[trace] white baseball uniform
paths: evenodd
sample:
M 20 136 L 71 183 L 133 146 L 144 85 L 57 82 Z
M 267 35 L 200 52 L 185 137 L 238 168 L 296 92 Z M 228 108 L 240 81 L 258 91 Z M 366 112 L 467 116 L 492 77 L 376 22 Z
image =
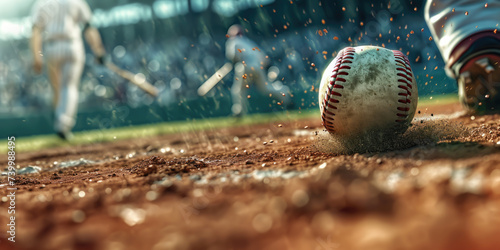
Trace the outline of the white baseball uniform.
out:
M 69 132 L 74 127 L 78 104 L 78 88 L 82 73 L 85 59 L 84 48 L 82 37 L 82 26 L 91 20 L 92 14 L 88 4 L 83 0 L 38 0 L 35 4 L 32 10 L 32 22 L 42 31 L 44 48 L 43 54 L 46 59 L 49 68 L 58 69 L 60 82 L 60 86 L 54 86 L 54 88 L 59 88 L 57 99 L 57 104 L 55 108 L 55 130 L 59 132 Z
M 449 60 L 452 52 L 458 44 L 468 37 L 478 32 L 498 29 L 500 21 L 499 17 L 500 13 L 500 1 L 496 0 L 427 0 L 425 8 L 425 18 L 428 25 L 445 62 Z
M 286 105 L 289 100 L 288 94 L 289 88 L 281 84 L 274 84 L 268 81 L 267 75 L 264 70 L 268 64 L 268 60 L 258 46 L 248 38 L 243 36 L 236 36 L 228 39 L 226 43 L 226 57 L 234 63 L 235 63 L 234 81 L 231 90 L 233 104 L 231 109 L 234 115 L 241 115 L 246 113 L 248 109 L 247 89 L 245 85 L 251 82 L 255 83 L 258 89 L 262 94 L 267 95 L 271 94 L 273 98 L 283 101 Z M 275 85 L 280 85 L 279 87 L 275 87 Z

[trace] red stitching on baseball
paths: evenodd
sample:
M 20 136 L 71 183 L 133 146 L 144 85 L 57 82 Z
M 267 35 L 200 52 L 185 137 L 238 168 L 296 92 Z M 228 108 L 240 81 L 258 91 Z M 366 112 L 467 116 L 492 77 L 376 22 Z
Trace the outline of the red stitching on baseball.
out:
M 413 80 L 404 73 L 397 73 L 397 75 L 403 77 L 407 80 L 411 82 Z
M 398 86 L 398 87 L 405 90 L 409 92 L 409 90 L 407 86 L 399 85 Z
M 409 71 L 408 72 L 406 68 L 397 68 L 397 70 L 399 70 L 403 71 L 408 75 L 411 77 L 412 76 L 413 76 Z
M 407 84 L 408 87 L 411 88 L 412 88 L 412 85 L 405 80 L 403 79 L 398 79 L 398 82 L 401 82 Z
M 410 111 L 410 107 L 407 105 L 411 104 L 411 100 L 407 97 L 411 96 L 413 87 L 412 82 L 413 84 L 413 75 L 411 71 L 410 63 L 408 59 L 402 52 L 397 50 L 393 50 L 393 52 L 396 64 L 397 76 L 399 76 L 398 83 L 403 83 L 406 85 L 397 85 L 403 91 L 399 93 L 398 92 L 398 96 L 404 96 L 406 99 L 399 99 L 398 102 L 406 106 L 400 106 L 396 109 L 405 113 L 396 112 L 397 117 L 396 121 L 398 123 L 402 123 L 407 122 L 407 119 L 409 116 L 408 112 Z M 406 119 L 400 119 L 404 117 Z
M 328 110 L 323 111 L 326 113 L 324 114 L 328 114 L 334 116 L 336 115 L 332 112 Z
M 331 103 L 337 103 L 341 102 L 337 99 L 331 98 L 330 95 L 341 97 L 342 94 L 333 90 L 334 89 L 344 89 L 344 86 L 337 83 L 342 82 L 346 82 L 346 79 L 338 76 L 348 75 L 349 73 L 346 71 L 339 71 L 342 70 L 347 70 L 351 69 L 351 67 L 343 64 L 352 63 L 352 61 L 347 59 L 354 59 L 355 53 L 355 48 L 349 47 L 340 51 L 336 58 L 336 63 L 332 71 L 331 79 L 332 79 L 329 83 L 327 93 L 323 101 L 323 108 L 322 123 L 328 131 L 334 132 L 333 118 L 325 116 L 325 114 L 332 116 L 336 114 L 332 111 L 337 109 L 338 108 Z M 332 108 L 333 110 L 328 110 Z
M 334 91 L 329 92 L 333 95 L 341 97 L 339 96 L 343 96 L 339 93 Z

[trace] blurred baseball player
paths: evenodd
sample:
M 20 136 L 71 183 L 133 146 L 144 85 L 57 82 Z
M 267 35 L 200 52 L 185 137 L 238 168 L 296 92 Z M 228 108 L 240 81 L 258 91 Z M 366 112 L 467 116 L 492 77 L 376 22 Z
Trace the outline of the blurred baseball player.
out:
M 243 28 L 239 25 L 232 25 L 227 32 L 228 40 L 226 43 L 226 57 L 235 64 L 234 81 L 231 89 L 232 101 L 233 103 L 231 109 L 234 116 L 240 116 L 248 112 L 247 84 L 255 83 L 260 93 L 264 95 L 270 95 L 282 103 L 282 105 L 288 105 L 290 101 L 289 92 L 289 88 L 280 82 L 269 82 L 265 71 L 263 70 L 268 66 L 269 61 L 254 42 L 243 35 Z
M 82 27 L 84 35 L 99 63 L 103 64 L 105 52 L 99 32 L 90 25 L 92 14 L 88 4 L 83 0 L 38 0 L 32 10 L 32 18 L 33 24 L 31 46 L 34 59 L 34 69 L 35 73 L 41 73 L 44 57 L 47 64 L 48 76 L 53 88 L 54 94 L 55 121 L 54 128 L 58 136 L 67 140 L 72 136 L 71 131 L 75 124 L 78 102 L 78 88 L 85 60 L 84 46 L 82 39 Z
M 445 62 L 448 75 L 456 79 L 458 83 L 460 101 L 466 109 L 472 112 L 500 112 L 500 32 L 499 28 L 500 18 L 500 1 L 456 0 L 428 0 L 425 9 L 425 18 Z

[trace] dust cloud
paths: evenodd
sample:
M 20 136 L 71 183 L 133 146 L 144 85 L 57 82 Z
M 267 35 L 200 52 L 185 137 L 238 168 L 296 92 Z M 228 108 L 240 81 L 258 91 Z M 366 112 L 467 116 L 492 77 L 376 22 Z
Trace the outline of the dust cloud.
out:
M 375 132 L 354 136 L 341 136 L 332 134 L 325 130 L 322 131 L 317 134 L 317 139 L 314 146 L 319 152 L 334 154 L 346 154 L 393 151 L 402 150 L 417 146 L 427 145 L 443 141 L 448 141 L 457 139 L 461 137 L 465 137 L 470 134 L 470 130 L 460 123 L 455 121 L 436 119 L 419 119 L 412 124 L 404 134 L 396 134 L 384 132 Z

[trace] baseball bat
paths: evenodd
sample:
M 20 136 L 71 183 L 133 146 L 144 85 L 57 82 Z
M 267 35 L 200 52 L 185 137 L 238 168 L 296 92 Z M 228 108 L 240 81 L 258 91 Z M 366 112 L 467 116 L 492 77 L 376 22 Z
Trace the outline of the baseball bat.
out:
M 112 62 L 108 62 L 107 64 L 106 62 L 106 67 L 121 77 L 129 81 L 133 84 L 137 86 L 144 91 L 154 97 L 157 97 L 159 92 L 157 88 L 150 83 L 144 79 L 138 79 L 135 74 L 132 73 L 126 70 L 120 68 L 113 63 Z
M 197 92 L 199 96 L 203 96 L 209 92 L 216 84 L 230 72 L 232 71 L 233 67 L 232 63 L 228 62 L 227 62 L 213 75 L 205 82 L 198 88 Z

